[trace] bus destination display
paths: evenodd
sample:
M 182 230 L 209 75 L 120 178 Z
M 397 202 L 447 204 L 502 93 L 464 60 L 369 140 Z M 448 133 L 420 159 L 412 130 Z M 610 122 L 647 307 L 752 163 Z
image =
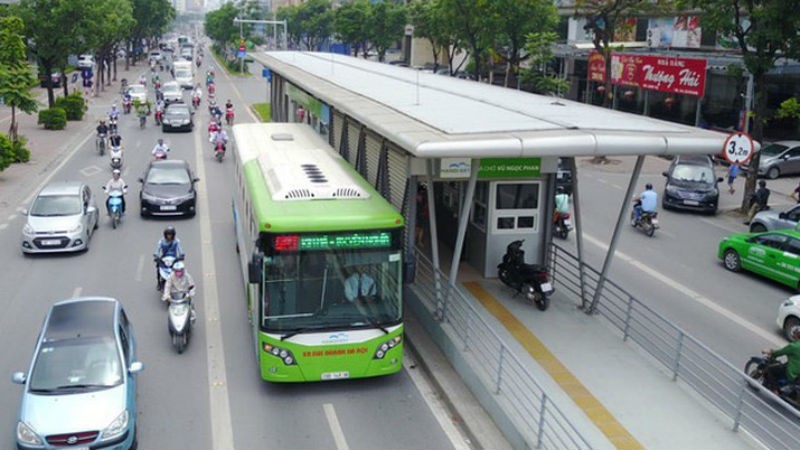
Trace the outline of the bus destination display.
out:
M 369 233 L 359 232 L 352 233 L 325 234 L 291 235 L 280 235 L 274 237 L 274 248 L 278 251 L 286 251 L 299 250 L 303 251 L 324 250 L 353 249 L 356 248 L 379 248 L 390 247 L 391 243 L 391 232 L 373 232 Z

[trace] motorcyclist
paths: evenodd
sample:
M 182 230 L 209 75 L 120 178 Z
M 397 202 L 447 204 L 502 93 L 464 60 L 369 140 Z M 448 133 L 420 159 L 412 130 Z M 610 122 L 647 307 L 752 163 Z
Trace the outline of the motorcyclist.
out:
M 194 281 L 190 274 L 186 271 L 184 261 L 178 260 L 173 264 L 171 274 L 166 280 L 162 296 L 162 301 L 168 301 L 173 294 L 180 294 L 185 292 L 188 296 L 190 300 L 190 319 L 193 323 L 196 319 L 196 314 L 193 302 L 191 300 L 196 293 Z
M 215 132 L 219 131 L 220 127 L 218 123 L 212 118 L 209 125 L 208 130 L 209 136 L 209 140 L 211 143 L 211 139 Z
M 565 191 L 563 186 L 558 186 L 556 189 L 555 201 L 554 220 L 555 223 L 562 214 L 569 214 L 569 195 Z
M 195 89 L 193 95 L 194 96 L 199 97 L 197 98 L 202 99 L 202 95 L 203 93 L 200 82 L 199 84 L 198 82 L 195 87 Z
M 124 94 L 123 95 L 123 107 L 126 112 L 130 112 L 130 107 L 132 104 L 132 97 L 129 91 L 126 90 Z
M 105 120 L 100 120 L 98 125 L 96 129 L 98 136 L 103 136 L 108 134 L 109 130 L 108 126 L 106 125 Z
M 120 114 L 118 109 L 117 108 L 116 103 L 113 103 L 109 112 L 108 111 L 108 116 L 110 121 L 117 120 L 119 119 Z
M 107 182 L 103 188 L 108 197 L 106 201 L 107 213 L 111 215 L 110 203 L 111 193 L 115 191 L 120 191 L 123 195 L 120 197 L 121 201 L 122 213 L 125 214 L 126 204 L 124 194 L 127 194 L 127 185 L 121 177 L 121 173 L 119 169 L 114 169 L 112 172 L 112 178 Z
M 161 152 L 168 153 L 169 151 L 169 147 L 164 143 L 164 139 L 163 138 L 159 138 L 151 153 L 154 156 Z
M 175 228 L 172 226 L 167 226 L 163 232 L 163 237 L 157 243 L 155 251 L 153 255 L 156 266 L 156 274 L 157 288 L 159 288 L 160 282 L 159 266 L 160 261 L 163 257 L 170 256 L 180 260 L 184 258 L 185 254 L 182 247 L 180 239 L 177 238 Z
M 122 147 L 122 137 L 118 134 L 117 130 L 111 130 L 111 133 L 109 139 L 109 144 L 111 148 L 120 147 Z
M 228 118 L 233 119 L 234 113 L 234 107 L 230 99 L 228 99 L 225 104 L 225 110 L 226 120 L 228 120 Z
M 215 120 L 221 124 L 222 111 L 216 103 L 214 103 L 210 105 L 209 110 L 210 113 Z
M 748 212 L 748 218 L 744 225 L 749 225 L 755 215 L 760 211 L 768 209 L 768 202 L 770 194 L 770 190 L 766 186 L 766 180 L 759 180 L 758 184 L 759 188 L 753 193 L 750 199 L 750 206 Z
M 790 330 L 790 334 L 794 341 L 785 346 L 780 349 L 765 349 L 761 352 L 769 357 L 775 358 L 782 356 L 787 356 L 787 364 L 777 365 L 768 369 L 765 375 L 766 386 L 771 389 L 777 394 L 777 388 L 780 384 L 780 380 L 785 380 L 790 383 L 794 383 L 798 381 L 798 375 L 800 375 L 800 326 L 795 326 Z
M 144 74 L 141 74 L 139 77 L 138 81 L 140 85 L 146 86 L 147 82 L 146 77 Z
M 220 126 L 219 130 L 213 132 L 210 138 L 210 142 L 214 145 L 214 149 L 216 150 L 218 144 L 221 143 L 222 145 L 223 151 L 225 151 L 228 140 L 228 136 L 225 130 Z
M 653 189 L 653 185 L 651 183 L 647 183 L 644 191 L 639 196 L 634 205 L 634 214 L 633 225 L 638 224 L 643 212 L 652 214 L 656 211 L 658 195 Z

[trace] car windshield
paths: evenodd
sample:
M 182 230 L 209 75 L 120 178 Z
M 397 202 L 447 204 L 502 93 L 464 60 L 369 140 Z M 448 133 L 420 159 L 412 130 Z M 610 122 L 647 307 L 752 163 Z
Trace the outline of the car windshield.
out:
M 789 147 L 785 145 L 781 144 L 774 143 L 776 144 L 771 144 L 761 149 L 762 155 L 771 156 L 775 156 L 779 155 Z
M 312 251 L 284 254 L 265 259 L 264 272 L 265 287 L 260 307 L 263 328 L 268 331 L 288 334 L 311 330 L 388 326 L 399 322 L 402 309 L 401 293 L 402 271 L 400 254 L 394 250 L 349 250 L 325 252 Z M 360 299 L 351 298 L 359 291 L 365 295 Z
M 123 379 L 122 365 L 115 341 L 111 338 L 91 337 L 80 337 L 42 343 L 35 360 L 28 385 L 32 392 L 83 391 L 89 389 L 105 388 L 116 386 L 122 383 Z
M 177 71 L 176 72 L 176 78 L 190 78 L 191 76 L 191 72 L 187 70 L 179 70 Z
M 38 197 L 32 205 L 30 213 L 31 216 L 68 216 L 81 214 L 82 208 L 80 198 L 76 195 L 44 195 Z
M 672 173 L 672 178 L 677 181 L 682 181 L 706 183 L 712 183 L 715 178 L 713 172 L 710 167 L 693 165 L 676 165 Z
M 182 118 L 186 118 L 189 114 L 185 109 L 177 108 L 167 108 L 166 113 L 167 116 L 171 117 Z
M 186 170 L 182 168 L 170 168 L 152 167 L 147 176 L 146 183 L 154 185 L 171 185 L 190 184 L 190 179 Z

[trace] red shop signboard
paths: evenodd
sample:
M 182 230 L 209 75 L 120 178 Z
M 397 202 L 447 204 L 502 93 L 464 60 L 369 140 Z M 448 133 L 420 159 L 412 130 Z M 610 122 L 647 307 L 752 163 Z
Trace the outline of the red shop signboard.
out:
M 663 56 L 623 54 L 613 53 L 611 65 L 611 82 L 617 84 L 662 92 L 689 95 L 700 97 L 704 96 L 707 61 L 703 59 L 684 58 Z M 594 62 L 598 59 L 602 62 L 602 56 L 595 52 L 591 52 L 589 57 L 590 65 L 590 76 L 592 81 L 603 81 L 604 77 L 597 77 L 595 66 L 602 67 L 602 63 Z

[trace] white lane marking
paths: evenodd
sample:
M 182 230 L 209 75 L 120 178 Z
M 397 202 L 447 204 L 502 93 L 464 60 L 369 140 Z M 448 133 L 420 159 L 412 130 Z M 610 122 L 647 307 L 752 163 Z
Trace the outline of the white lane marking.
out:
M 327 418 L 329 426 L 333 435 L 337 450 L 349 450 L 349 447 L 346 441 L 345 437 L 334 408 L 332 404 L 327 403 L 323 405 L 326 418 Z
M 731 233 L 740 233 L 750 231 L 748 230 L 744 231 L 740 229 L 735 228 L 719 224 L 715 221 L 707 218 L 700 218 L 699 220 L 707 224 L 718 228 Z
M 17 216 L 17 214 L 12 214 L 10 215 L 9 215 L 7 219 L 9 222 L 14 220 Z
M 403 354 L 403 363 L 409 376 L 434 416 L 456 450 L 470 450 L 468 438 L 462 434 L 450 418 L 450 412 L 440 395 L 431 385 L 426 377 L 417 369 L 409 367 L 412 363 L 408 354 Z
M 207 347 L 207 362 L 212 442 L 211 448 L 216 449 L 234 450 L 234 443 L 226 371 L 225 355 L 221 327 L 217 280 L 216 276 L 214 248 L 212 242 L 212 234 L 209 203 L 205 183 L 201 182 L 197 184 L 197 204 L 200 223 L 201 245 L 201 259 L 205 274 L 203 278 L 203 292 Z M 201 145 L 200 128 L 194 130 L 195 140 L 196 169 L 198 174 L 205 174 L 204 155 Z
M 47 184 L 74 155 L 79 150 L 83 147 L 90 138 L 94 136 L 94 132 L 92 131 L 86 135 L 84 139 L 79 142 L 72 151 L 68 152 L 59 164 L 54 168 L 51 171 L 31 193 L 28 197 L 21 202 L 22 208 L 30 203 L 35 195 Z
M 98 173 L 102 170 L 99 166 L 92 165 L 81 169 L 80 168 L 80 172 L 85 176 L 90 177 Z
M 140 255 L 139 259 L 138 260 L 136 272 L 135 277 L 135 281 L 140 283 L 143 279 L 143 274 L 145 259 L 145 255 Z
M 605 184 L 609 184 L 609 182 L 604 179 L 600 178 L 597 178 L 597 182 Z
M 79 286 L 74 289 L 72 294 L 72 298 L 76 298 L 80 296 L 82 292 L 82 287 Z
M 0 230 L 3 230 L 9 226 L 9 224 L 7 223 L 2 223 L 4 224 L 0 224 Z
M 261 121 L 255 114 L 250 107 L 249 105 L 245 108 L 239 108 L 240 112 L 242 110 L 246 111 L 251 118 L 253 122 L 257 123 Z M 239 99 L 241 104 L 247 104 L 243 97 L 241 93 L 237 88 L 235 83 L 232 83 L 231 86 L 236 93 L 236 95 Z M 227 71 L 223 71 L 224 75 L 227 79 L 227 81 L 231 81 L 231 78 Z
M 641 271 L 669 287 L 678 291 L 687 297 L 715 312 L 723 316 L 760 337 L 777 346 L 783 346 L 786 342 L 778 337 L 772 332 L 766 331 L 749 321 L 727 309 L 721 306 L 716 302 L 681 284 L 675 280 L 664 275 L 640 261 L 620 251 L 616 251 L 616 256 L 621 259 L 627 262 L 633 267 Z M 608 246 L 599 239 L 584 233 L 585 239 L 595 245 L 608 252 Z

